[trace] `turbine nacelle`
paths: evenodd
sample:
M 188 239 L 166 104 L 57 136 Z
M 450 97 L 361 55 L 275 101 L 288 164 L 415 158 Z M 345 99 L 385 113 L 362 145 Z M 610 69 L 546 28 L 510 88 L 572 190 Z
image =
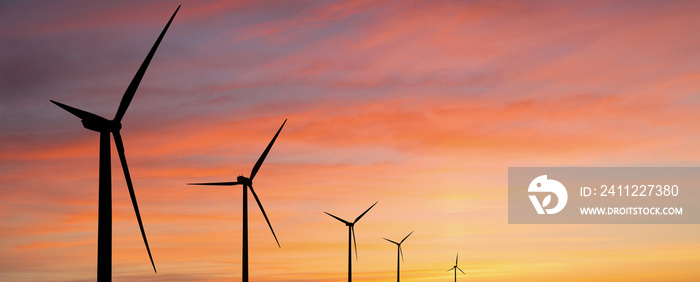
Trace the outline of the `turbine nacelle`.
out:
M 105 118 L 95 114 L 79 109 L 51 100 L 51 102 L 79 118 L 80 118 L 83 125 L 86 129 L 92 130 L 98 132 L 118 132 L 122 127 L 121 122 L 117 120 L 109 120 Z
M 119 131 L 122 127 L 120 122 L 104 119 L 106 118 L 99 117 L 99 119 L 85 119 L 81 120 L 82 124 L 83 124 L 84 128 L 98 132 L 114 132 Z
M 250 187 L 252 186 L 252 180 L 244 176 L 241 175 L 237 177 L 237 182 L 243 185 Z

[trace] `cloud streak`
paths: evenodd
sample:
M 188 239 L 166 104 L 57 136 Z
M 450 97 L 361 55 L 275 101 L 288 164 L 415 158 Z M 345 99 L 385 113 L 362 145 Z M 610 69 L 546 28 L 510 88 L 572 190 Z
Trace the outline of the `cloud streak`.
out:
M 683 281 L 698 278 L 698 245 L 694 226 L 540 226 L 507 224 L 507 166 L 698 166 L 697 90 L 700 85 L 700 40 L 697 36 L 699 4 L 683 1 L 639 3 L 615 2 L 492 2 L 488 1 L 318 2 L 217 1 L 209 3 L 185 2 L 153 60 L 123 122 L 123 139 L 144 223 L 160 274 L 152 276 L 117 159 L 113 153 L 114 237 L 114 280 L 187 281 L 218 281 L 240 277 L 240 189 L 190 188 L 185 183 L 211 179 L 230 180 L 249 171 L 283 119 L 289 120 L 256 179 L 256 188 L 283 247 L 278 249 L 261 215 L 251 211 L 251 275 L 263 281 L 334 281 L 345 275 L 345 230 L 327 218 L 322 211 L 348 215 L 375 201 L 380 201 L 357 228 L 359 255 L 355 276 L 366 281 L 392 280 L 394 249 L 380 238 L 417 230 L 403 249 L 407 258 L 401 274 L 407 279 L 443 279 L 456 251 L 470 279 L 495 281 L 564 280 L 572 281 L 650 279 Z M 48 102 L 50 98 L 111 118 L 130 79 L 176 4 L 166 2 L 90 3 L 78 1 L 67 3 L 0 3 L 0 235 L 0 281 L 88 281 L 94 279 L 96 242 L 98 135 L 83 129 L 76 119 Z

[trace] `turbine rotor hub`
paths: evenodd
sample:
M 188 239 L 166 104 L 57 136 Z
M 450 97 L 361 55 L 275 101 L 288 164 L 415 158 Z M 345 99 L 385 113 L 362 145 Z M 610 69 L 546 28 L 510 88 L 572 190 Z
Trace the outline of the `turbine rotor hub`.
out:
M 109 125 L 112 132 L 119 131 L 122 127 L 122 126 L 121 122 L 112 120 L 113 121 L 110 121 Z
M 248 178 L 242 175 L 237 177 L 237 182 L 248 186 L 252 186 L 252 181 Z

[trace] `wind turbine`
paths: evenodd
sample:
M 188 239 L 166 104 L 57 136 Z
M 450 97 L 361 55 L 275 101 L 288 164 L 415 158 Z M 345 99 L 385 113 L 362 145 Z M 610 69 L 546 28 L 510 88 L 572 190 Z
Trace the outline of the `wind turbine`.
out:
M 112 237 L 111 167 L 110 134 L 114 136 L 115 144 L 117 149 L 136 216 L 145 245 L 154 270 L 157 274 L 145 233 L 125 156 L 123 143 L 120 132 L 122 126 L 121 121 L 156 51 L 159 45 L 180 7 L 179 5 L 159 36 L 132 80 L 123 96 L 114 119 L 110 120 L 92 113 L 88 112 L 51 100 L 51 102 L 72 114 L 80 118 L 83 125 L 86 129 L 92 130 L 100 133 L 99 178 L 98 229 L 98 281 L 111 281 L 112 247 Z
M 386 238 L 382 238 L 392 243 L 396 244 L 398 248 L 397 255 L 397 282 L 401 281 L 400 280 L 400 267 L 399 254 L 403 262 L 403 256 L 402 252 L 401 245 L 414 231 L 413 231 L 410 233 L 398 243 L 394 241 L 388 239 Z
M 248 225 L 247 192 L 249 188 L 257 203 L 279 247 L 281 247 L 268 218 L 260 201 L 252 186 L 252 181 L 260 168 L 264 160 L 268 154 L 276 139 L 281 131 L 287 120 L 285 120 L 256 163 L 251 171 L 250 178 L 245 177 L 241 175 L 237 177 L 237 181 L 233 182 L 192 183 L 188 183 L 188 185 L 201 185 L 224 186 L 228 186 L 243 185 L 243 240 L 242 245 L 243 249 L 242 258 L 242 281 L 248 281 L 249 277 L 248 268 L 249 265 L 248 260 Z
M 348 245 L 349 243 L 348 250 L 348 282 L 352 281 L 352 264 L 351 262 L 352 244 L 350 244 L 354 241 L 356 255 L 356 259 L 360 260 L 357 256 L 357 251 L 356 240 L 354 231 L 354 227 L 355 223 L 359 221 L 371 208 L 375 206 L 379 202 L 376 202 L 355 219 L 352 223 L 342 219 L 327 212 L 324 212 L 328 215 L 344 223 L 349 227 L 348 240 Z
M 458 262 L 458 254 L 457 252 L 456 262 L 455 260 L 455 265 L 446 272 L 448 272 L 454 270 L 454 281 L 456 282 L 457 280 L 456 271 L 458 270 L 464 274 L 465 276 L 466 274 L 457 266 Z

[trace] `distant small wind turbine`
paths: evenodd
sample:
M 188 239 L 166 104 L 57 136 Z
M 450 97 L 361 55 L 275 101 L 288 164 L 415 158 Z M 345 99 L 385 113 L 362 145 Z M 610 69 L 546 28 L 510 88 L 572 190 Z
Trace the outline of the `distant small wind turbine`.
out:
M 346 224 L 349 228 L 348 241 L 349 239 L 348 245 L 349 243 L 348 250 L 348 282 L 352 281 L 352 265 L 351 260 L 352 246 L 352 242 L 354 242 L 356 255 L 356 259 L 360 260 L 357 255 L 357 251 L 356 240 L 354 231 L 354 227 L 355 223 L 359 221 L 371 208 L 375 206 L 379 202 L 376 202 L 371 206 L 354 220 L 353 222 L 349 222 L 331 214 L 327 212 L 324 212 L 328 215 Z
M 154 272 L 157 272 L 152 257 L 145 233 L 125 156 L 123 143 L 120 132 L 122 126 L 121 121 L 136 92 L 139 85 L 154 54 L 180 7 L 179 5 L 159 36 L 122 97 L 118 110 L 114 119 L 110 120 L 92 113 L 88 112 L 51 100 L 51 102 L 72 114 L 80 118 L 85 128 L 100 133 L 99 178 L 98 223 L 98 281 L 111 281 L 112 247 L 112 210 L 111 164 L 110 133 L 114 136 L 116 146 L 124 173 L 131 199 L 140 229 Z
M 399 256 L 401 257 L 401 261 L 403 261 L 403 255 L 401 247 L 401 244 L 415 231 L 413 231 L 410 233 L 398 243 L 394 241 L 390 240 L 386 238 L 382 238 L 392 243 L 396 244 L 398 248 L 397 253 L 397 282 L 401 281 L 400 280 L 400 265 Z
M 454 269 L 454 281 L 456 282 L 457 280 L 456 271 L 458 270 L 464 274 L 465 275 L 466 275 L 458 266 L 458 254 L 457 252 L 456 262 L 455 260 L 455 265 L 446 272 L 453 271 Z
M 188 183 L 188 185 L 202 185 L 225 186 L 243 185 L 243 233 L 242 244 L 243 248 L 242 259 L 242 281 L 249 281 L 248 262 L 248 221 L 247 194 L 248 188 L 249 188 L 257 203 L 279 247 L 281 247 L 268 218 L 260 201 L 252 186 L 253 179 L 257 173 L 286 122 L 286 118 L 285 120 L 256 163 L 251 171 L 250 178 L 245 177 L 241 175 L 237 177 L 237 181 L 233 182 L 194 183 Z

